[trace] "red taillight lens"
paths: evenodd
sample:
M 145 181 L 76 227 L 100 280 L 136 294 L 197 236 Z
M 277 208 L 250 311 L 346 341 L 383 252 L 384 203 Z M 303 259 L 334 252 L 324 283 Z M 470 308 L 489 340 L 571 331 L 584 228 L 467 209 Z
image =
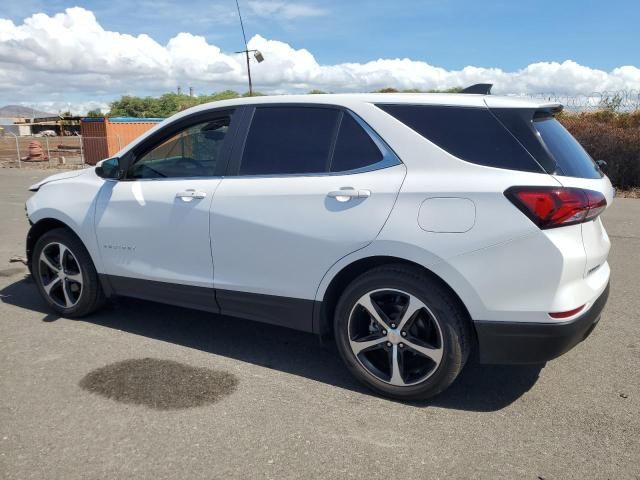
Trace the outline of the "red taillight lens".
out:
M 604 196 L 601 192 L 568 187 L 512 187 L 505 191 L 505 196 L 537 225 L 542 229 L 552 228 L 576 224 L 594 219 L 605 209 L 607 204 Z
M 589 206 L 589 210 L 586 216 L 584 221 L 592 220 L 602 213 L 606 208 L 607 204 L 606 199 L 603 194 L 599 192 L 587 190 L 583 190 L 588 199 Z
M 570 317 L 580 312 L 585 306 L 586 305 L 582 305 L 582 306 L 576 308 L 568 311 L 560 312 L 554 312 L 548 314 L 553 318 L 559 319 L 566 318 Z

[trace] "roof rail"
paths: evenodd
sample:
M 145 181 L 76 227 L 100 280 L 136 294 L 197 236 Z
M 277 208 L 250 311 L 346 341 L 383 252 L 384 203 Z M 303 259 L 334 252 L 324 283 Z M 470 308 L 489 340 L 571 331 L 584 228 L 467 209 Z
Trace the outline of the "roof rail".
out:
M 460 93 L 467 94 L 477 94 L 490 95 L 493 84 L 480 83 L 476 84 L 470 86 L 463 89 Z

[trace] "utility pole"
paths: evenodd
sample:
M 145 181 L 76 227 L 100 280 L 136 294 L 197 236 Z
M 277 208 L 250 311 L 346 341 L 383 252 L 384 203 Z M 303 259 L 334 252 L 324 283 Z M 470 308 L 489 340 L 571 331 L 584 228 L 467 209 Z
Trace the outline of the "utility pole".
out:
M 239 17 L 242 32 L 245 48 L 243 52 L 245 52 L 248 77 L 249 89 L 249 96 L 252 96 L 252 82 L 250 69 L 249 54 L 245 31 L 241 14 L 239 5 L 238 0 L 236 0 L 236 5 Z M 242 53 L 241 51 L 236 53 Z
M 250 69 L 250 60 L 249 53 L 252 52 L 254 53 L 254 58 L 260 63 L 264 61 L 264 57 L 261 52 L 255 49 L 249 50 L 248 48 L 245 31 L 239 5 L 238 0 L 236 0 L 236 4 L 240 22 L 245 48 L 244 50 L 235 53 L 243 53 L 245 54 L 247 69 L 249 89 L 249 96 L 253 95 L 252 81 Z
M 252 82 L 250 69 L 249 52 L 246 48 L 245 50 L 246 60 L 248 76 L 249 92 L 249 96 L 253 96 L 252 86 Z

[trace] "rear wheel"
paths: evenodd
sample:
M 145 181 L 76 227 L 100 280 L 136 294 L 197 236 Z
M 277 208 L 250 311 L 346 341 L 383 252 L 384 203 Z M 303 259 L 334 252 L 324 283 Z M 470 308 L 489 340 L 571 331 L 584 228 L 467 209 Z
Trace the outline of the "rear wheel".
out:
M 466 313 L 449 291 L 429 275 L 416 268 L 403 265 L 393 265 L 376 268 L 358 277 L 345 291 L 338 303 L 334 323 L 336 341 L 340 354 L 349 370 L 368 387 L 386 396 L 403 400 L 429 398 L 446 389 L 455 379 L 463 367 L 469 355 L 470 339 L 470 329 Z
M 33 252 L 31 270 L 35 281 L 41 294 L 53 310 L 67 317 L 78 317 L 86 315 L 96 310 L 104 303 L 105 299 L 94 265 L 86 249 L 77 237 L 66 229 L 61 228 L 52 230 L 42 235 L 37 241 Z

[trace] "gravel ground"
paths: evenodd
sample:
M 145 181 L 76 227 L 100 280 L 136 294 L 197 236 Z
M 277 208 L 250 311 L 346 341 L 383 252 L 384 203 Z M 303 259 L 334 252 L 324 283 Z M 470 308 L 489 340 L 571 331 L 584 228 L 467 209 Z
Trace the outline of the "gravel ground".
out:
M 640 200 L 617 199 L 604 218 L 614 246 L 610 258 L 613 273 L 611 297 L 600 324 L 589 339 L 564 356 L 542 367 L 468 366 L 453 387 L 430 403 L 402 404 L 379 398 L 362 389 L 345 371 L 332 348 L 322 349 L 314 336 L 261 324 L 140 301 L 121 299 L 87 320 L 60 319 L 48 311 L 21 264 L 7 262 L 12 255 L 22 255 L 27 226 L 23 208 L 27 186 L 48 174 L 34 170 L 0 169 L 0 438 L 0 479 L 199 478 L 413 478 L 640 479 L 640 300 L 637 273 L 640 269 Z

